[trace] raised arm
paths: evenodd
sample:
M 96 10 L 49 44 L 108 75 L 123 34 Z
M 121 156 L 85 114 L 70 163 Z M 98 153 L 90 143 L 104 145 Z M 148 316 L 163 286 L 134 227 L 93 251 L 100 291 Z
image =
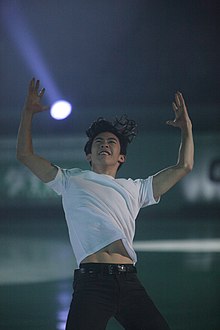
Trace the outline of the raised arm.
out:
M 34 114 L 45 111 L 49 108 L 42 105 L 41 100 L 45 92 L 44 88 L 39 91 L 40 82 L 37 79 L 36 83 L 34 77 L 30 82 L 27 96 L 22 113 L 21 118 L 20 124 L 18 132 L 17 145 L 17 159 L 31 170 L 38 178 L 44 182 L 48 182 L 54 179 L 58 169 L 54 166 L 47 160 L 35 154 L 33 149 L 32 140 L 32 122 Z
M 181 179 L 191 171 L 193 167 L 194 159 L 194 147 L 192 129 L 192 124 L 188 114 L 184 99 L 181 93 L 177 92 L 175 95 L 175 100 L 172 105 L 175 115 L 175 119 L 173 120 L 167 121 L 167 124 L 171 126 L 181 128 L 181 140 L 178 157 L 177 164 L 173 166 L 167 168 L 161 171 L 154 175 L 153 180 L 153 189 L 154 197 L 157 199 L 163 194 L 165 193 L 172 187 Z

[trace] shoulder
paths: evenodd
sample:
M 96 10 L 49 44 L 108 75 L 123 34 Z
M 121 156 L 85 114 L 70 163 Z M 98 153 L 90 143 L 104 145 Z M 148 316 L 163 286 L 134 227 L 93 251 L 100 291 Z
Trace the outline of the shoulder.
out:
M 83 170 L 79 168 L 63 169 L 62 167 L 61 171 L 66 175 L 69 176 L 73 176 L 82 174 Z
M 59 194 L 62 194 L 68 187 L 70 183 L 75 178 L 81 176 L 86 172 L 88 172 L 81 169 L 77 168 L 68 169 L 62 168 L 58 166 L 54 165 L 58 169 L 56 177 L 51 181 L 47 183 L 48 186 L 53 189 Z
M 68 169 L 60 167 L 56 165 L 54 165 L 57 169 L 57 173 L 55 177 L 49 184 L 54 182 L 58 182 L 60 181 L 65 182 L 69 180 L 72 177 L 83 175 L 86 171 L 79 168 L 72 168 Z
M 116 181 L 114 182 L 116 182 L 120 185 L 126 188 L 130 188 L 130 189 L 134 188 L 138 186 L 138 182 L 135 182 L 137 181 L 130 178 L 118 178 L 114 180 Z
M 118 183 L 123 185 L 138 186 L 145 184 L 146 184 L 152 181 L 152 177 L 150 175 L 149 177 L 142 179 L 144 178 L 131 179 L 133 178 L 121 178 L 115 179 Z
M 60 174 L 66 176 L 64 177 L 68 177 L 82 175 L 88 171 L 84 170 L 83 170 L 79 168 L 71 168 L 69 169 L 58 167 L 58 172 L 60 172 Z

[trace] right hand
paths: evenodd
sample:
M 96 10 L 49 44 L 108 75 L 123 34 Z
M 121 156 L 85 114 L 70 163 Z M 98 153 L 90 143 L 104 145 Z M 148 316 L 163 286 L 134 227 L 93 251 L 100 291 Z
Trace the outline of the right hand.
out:
M 191 120 L 190 120 L 183 96 L 180 92 L 177 92 L 175 95 L 175 100 L 172 104 L 174 113 L 175 113 L 175 118 L 176 119 L 167 121 L 167 124 L 174 127 L 178 127 L 181 129 L 187 129 L 189 126 L 191 129 L 192 125 Z
M 29 86 L 28 93 L 26 99 L 24 107 L 24 111 L 34 114 L 36 113 L 45 111 L 49 109 L 49 107 L 47 106 L 42 105 L 41 101 L 43 96 L 45 92 L 45 88 L 41 88 L 43 89 L 39 90 L 40 85 L 40 81 L 38 80 L 37 79 L 35 84 L 35 78 L 34 78 L 30 81 Z

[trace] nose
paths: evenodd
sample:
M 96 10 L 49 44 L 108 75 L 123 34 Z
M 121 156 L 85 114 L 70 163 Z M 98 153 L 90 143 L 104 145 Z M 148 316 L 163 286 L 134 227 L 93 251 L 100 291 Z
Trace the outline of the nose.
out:
M 103 141 L 101 145 L 101 148 L 109 148 L 109 145 L 107 141 Z
M 107 144 L 102 144 L 100 147 L 101 150 L 108 150 L 109 149 L 109 145 Z

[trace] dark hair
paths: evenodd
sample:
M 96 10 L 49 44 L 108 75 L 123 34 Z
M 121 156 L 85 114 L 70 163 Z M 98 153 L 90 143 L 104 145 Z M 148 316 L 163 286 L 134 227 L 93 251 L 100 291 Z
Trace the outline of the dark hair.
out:
M 103 132 L 110 132 L 114 134 L 118 137 L 120 144 L 121 150 L 121 154 L 126 155 L 127 151 L 127 147 L 128 143 L 131 143 L 133 139 L 137 134 L 137 125 L 134 120 L 129 120 L 125 114 L 118 119 L 117 116 L 112 122 L 107 120 L 102 117 L 100 117 L 95 121 L 91 124 L 91 125 L 86 131 L 86 133 L 89 139 L 86 144 L 84 148 L 84 150 L 87 156 L 91 151 L 92 143 L 95 137 L 99 134 Z

